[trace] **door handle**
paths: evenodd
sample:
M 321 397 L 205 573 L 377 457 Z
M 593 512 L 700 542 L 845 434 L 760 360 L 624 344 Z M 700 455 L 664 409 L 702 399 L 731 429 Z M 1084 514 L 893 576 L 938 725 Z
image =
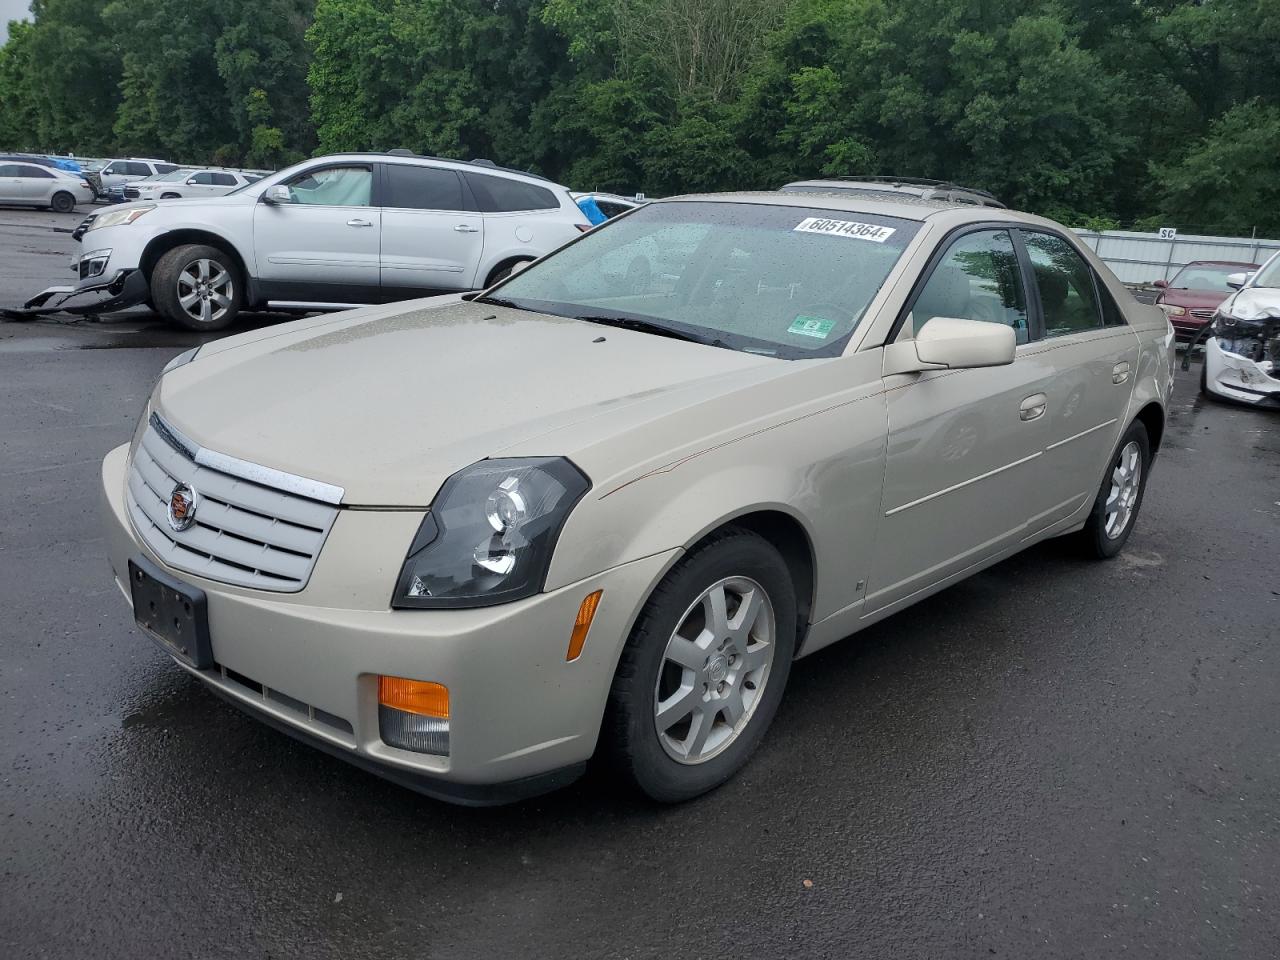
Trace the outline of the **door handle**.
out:
M 1032 421 L 1044 415 L 1047 407 L 1047 398 L 1045 394 L 1039 393 L 1027 397 L 1020 403 L 1020 419 L 1024 421 Z
M 1113 368 L 1113 384 L 1121 384 L 1127 381 L 1130 371 L 1130 365 L 1128 361 L 1122 361 L 1115 364 Z
M 458 224 L 453 228 L 455 232 L 466 233 L 478 233 L 480 228 L 467 224 Z
M 358 227 L 371 227 L 372 225 L 371 221 L 358 218 L 354 218 L 347 221 L 347 226 Z

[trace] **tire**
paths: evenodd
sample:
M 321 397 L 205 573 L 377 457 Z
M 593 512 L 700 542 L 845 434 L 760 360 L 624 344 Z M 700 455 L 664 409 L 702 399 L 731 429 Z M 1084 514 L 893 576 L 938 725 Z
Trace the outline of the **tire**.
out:
M 498 267 L 492 271 L 487 280 L 485 286 L 489 287 L 505 279 L 511 275 L 517 265 L 531 263 L 533 258 L 520 258 L 509 263 Z
M 176 199 L 181 198 L 181 194 L 170 192 L 168 192 L 161 195 L 160 199 Z
M 797 627 L 796 598 L 787 565 L 776 549 L 758 534 L 733 526 L 715 534 L 678 563 L 652 592 L 623 650 L 610 693 L 604 732 L 605 751 L 618 772 L 651 798 L 663 803 L 691 799 L 725 782 L 745 764 L 765 734 L 781 702 L 795 650 Z M 713 603 L 707 593 L 723 591 L 728 632 L 705 629 Z M 721 651 L 721 633 L 732 633 L 735 619 L 750 618 Z M 694 666 L 683 666 L 669 657 L 679 642 L 678 657 Z M 698 638 L 696 644 L 675 636 L 677 630 Z M 730 706 L 739 711 L 737 723 L 730 725 Z M 667 717 L 659 719 L 658 704 L 667 704 Z M 751 602 L 757 589 L 761 595 L 758 605 Z
M 52 196 L 50 204 L 50 209 L 54 212 L 61 214 L 68 214 L 73 212 L 76 204 L 76 201 L 73 195 L 64 191 L 59 191 Z
M 151 300 L 158 312 L 174 323 L 191 330 L 211 331 L 224 329 L 235 320 L 244 302 L 244 285 L 240 271 L 231 257 L 219 249 L 205 245 L 188 244 L 173 248 L 161 256 L 152 273 L 150 284 Z
M 1128 539 L 1137 520 L 1145 491 L 1151 458 L 1148 434 L 1142 423 L 1134 422 L 1122 437 L 1111 460 L 1088 519 L 1080 535 L 1082 544 L 1087 555 L 1099 559 L 1108 559 L 1120 553 Z M 1108 512 L 1108 503 L 1114 492 L 1123 501 L 1128 500 L 1127 514 L 1122 515 L 1123 507 L 1115 507 Z M 1135 486 L 1132 480 L 1125 478 L 1132 475 L 1135 453 L 1138 473 Z M 1128 466 L 1125 477 L 1120 474 L 1124 460 Z

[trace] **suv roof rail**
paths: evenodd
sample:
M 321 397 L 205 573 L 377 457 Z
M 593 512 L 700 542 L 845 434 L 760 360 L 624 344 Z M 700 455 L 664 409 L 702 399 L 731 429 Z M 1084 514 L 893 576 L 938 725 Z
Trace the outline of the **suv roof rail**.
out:
M 545 176 L 529 171 L 500 165 L 486 158 L 478 158 L 469 160 L 420 154 L 406 148 L 394 148 L 386 151 L 373 150 L 336 152 L 325 156 L 361 156 L 378 155 L 430 160 L 442 162 L 473 165 L 515 174 L 540 180 L 550 183 L 556 182 Z

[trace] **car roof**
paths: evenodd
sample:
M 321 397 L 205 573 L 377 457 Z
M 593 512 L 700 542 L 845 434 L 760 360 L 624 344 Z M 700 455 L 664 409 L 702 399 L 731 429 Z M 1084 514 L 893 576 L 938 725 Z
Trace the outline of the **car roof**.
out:
M 368 151 L 360 152 L 340 152 L 312 158 L 318 162 L 336 157 L 365 160 L 371 162 L 395 162 L 414 165 L 444 165 L 454 169 L 472 172 L 494 174 L 527 180 L 537 185 L 552 186 L 568 191 L 567 187 L 539 174 L 502 166 L 483 158 L 467 160 L 415 154 L 405 149 L 385 152 Z
M 1006 206 L 988 191 L 947 181 L 879 176 L 865 177 L 831 177 L 789 182 L 779 189 L 784 191 L 794 189 L 810 192 L 817 190 L 827 190 L 843 192 L 871 192 L 902 193 L 910 195 L 929 196 L 941 193 L 973 197 L 975 204 L 1000 208 Z
M 993 207 L 920 197 L 907 193 L 802 192 L 760 191 L 716 194 L 697 194 L 653 200 L 654 204 L 683 201 L 761 204 L 810 208 L 817 207 L 828 210 L 853 213 L 862 212 L 921 222 L 933 219 L 944 219 L 948 226 L 974 222 L 1008 222 L 1065 230 L 1061 225 L 1034 215 L 1001 207 Z

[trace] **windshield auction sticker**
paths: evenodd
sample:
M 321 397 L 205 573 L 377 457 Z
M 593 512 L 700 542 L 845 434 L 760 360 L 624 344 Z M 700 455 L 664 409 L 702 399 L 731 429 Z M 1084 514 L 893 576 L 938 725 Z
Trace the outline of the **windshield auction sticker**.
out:
M 834 321 L 812 316 L 798 315 L 787 329 L 789 333 L 798 335 L 823 339 L 827 338 L 835 325 Z
M 833 219 L 811 217 L 805 219 L 793 228 L 793 232 L 804 232 L 830 235 L 883 243 L 895 233 L 895 229 L 873 224 Z

